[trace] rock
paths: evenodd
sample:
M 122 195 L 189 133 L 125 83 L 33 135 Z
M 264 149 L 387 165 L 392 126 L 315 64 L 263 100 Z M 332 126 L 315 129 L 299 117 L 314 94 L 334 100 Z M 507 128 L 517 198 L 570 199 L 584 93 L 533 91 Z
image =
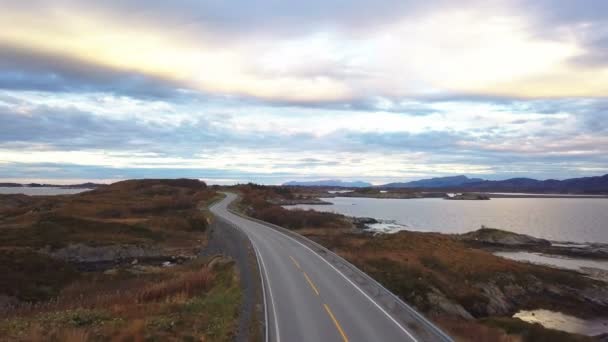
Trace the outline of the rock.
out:
M 369 226 L 368 225 L 380 223 L 379 221 L 373 218 L 367 217 L 352 217 L 351 220 L 354 226 L 360 229 L 365 229 Z
M 209 262 L 207 266 L 211 269 L 213 270 L 217 268 L 228 264 L 232 262 L 232 259 L 226 257 L 220 256 L 216 256 Z
M 114 275 L 118 274 L 118 269 L 112 268 L 113 269 L 109 269 L 103 272 L 106 275 Z
M 441 292 L 437 291 L 434 291 L 427 293 L 427 299 L 431 307 L 431 312 L 432 314 L 453 316 L 460 317 L 466 320 L 474 320 L 474 317 L 459 304 L 453 302 L 447 299 Z
M 513 309 L 513 305 L 509 301 L 501 289 L 497 286 L 493 284 L 480 284 L 478 286 L 484 295 L 488 299 L 488 303 L 485 307 L 485 315 L 492 316 L 503 316 L 508 314 Z
M 512 247 L 515 246 L 551 246 L 551 241 L 533 237 L 528 235 L 515 233 L 511 232 L 482 226 L 481 229 L 471 232 L 463 234 L 457 236 L 457 238 L 465 241 L 469 241 L 494 245 L 499 245 Z
M 39 251 L 54 258 L 70 262 L 85 263 L 103 262 L 119 260 L 125 260 L 142 258 L 159 257 L 163 255 L 162 251 L 158 248 L 128 245 L 94 246 L 84 245 L 86 244 L 76 243 L 78 244 L 71 244 L 66 247 L 52 251 L 45 249 Z

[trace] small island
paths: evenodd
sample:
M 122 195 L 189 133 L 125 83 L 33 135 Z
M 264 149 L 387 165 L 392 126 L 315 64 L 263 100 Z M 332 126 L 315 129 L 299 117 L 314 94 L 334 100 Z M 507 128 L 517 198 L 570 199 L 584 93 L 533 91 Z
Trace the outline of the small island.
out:
M 490 200 L 490 198 L 487 194 L 473 193 L 460 193 L 452 195 L 452 196 L 448 195 L 443 199 L 450 200 Z

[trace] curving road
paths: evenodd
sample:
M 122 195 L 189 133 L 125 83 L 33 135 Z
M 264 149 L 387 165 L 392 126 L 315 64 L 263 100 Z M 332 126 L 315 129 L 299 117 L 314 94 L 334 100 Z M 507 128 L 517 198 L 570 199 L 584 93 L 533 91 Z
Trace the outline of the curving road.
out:
M 388 308 L 381 304 L 336 267 L 306 245 L 290 236 L 268 226 L 232 213 L 226 207 L 238 196 L 227 192 L 227 197 L 210 208 L 215 215 L 244 231 L 250 239 L 256 251 L 262 276 L 266 309 L 266 340 L 291 342 L 296 341 L 431 341 L 442 341 L 450 339 L 429 323 L 417 327 L 393 316 Z

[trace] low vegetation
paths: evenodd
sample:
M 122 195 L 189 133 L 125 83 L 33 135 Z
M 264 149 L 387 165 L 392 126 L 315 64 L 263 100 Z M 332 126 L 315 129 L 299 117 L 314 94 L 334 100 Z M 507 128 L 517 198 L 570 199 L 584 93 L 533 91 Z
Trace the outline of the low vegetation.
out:
M 585 318 L 598 317 L 608 312 L 608 306 L 606 288 L 604 284 L 584 277 L 578 273 L 521 263 L 497 257 L 453 236 L 434 233 L 404 232 L 387 235 L 372 235 L 354 229 L 347 218 L 334 214 L 327 214 L 323 220 L 304 220 L 300 217 L 314 217 L 315 213 L 280 210 L 270 202 L 277 202 L 276 197 L 285 195 L 286 188 L 250 186 L 240 187 L 243 194 L 242 209 L 252 216 L 263 219 L 266 212 L 271 209 L 274 214 L 269 221 L 298 231 L 342 256 L 373 277 L 399 296 L 434 320 L 454 336 L 463 340 L 494 341 L 586 341 L 587 337 L 550 330 L 510 317 L 519 310 L 544 308 L 561 311 Z M 297 193 L 290 193 L 289 197 L 297 197 Z M 297 219 L 299 224 L 289 223 Z
M 0 339 L 24 341 L 66 341 L 109 340 L 134 341 L 144 340 L 159 341 L 171 340 L 212 341 L 228 341 L 232 339 L 240 301 L 240 291 L 233 264 L 229 263 L 212 268 L 201 260 L 169 268 L 149 267 L 144 270 L 119 270 L 115 272 L 83 274 L 78 280 L 65 287 L 51 302 L 23 303 L 3 312 L 0 324 Z
M 350 223 L 344 216 L 331 213 L 325 213 L 312 210 L 288 210 L 279 205 L 274 203 L 281 202 L 281 200 L 293 200 L 296 196 L 291 189 L 283 187 L 268 187 L 251 184 L 239 186 L 238 189 L 242 195 L 241 208 L 246 214 L 261 220 L 292 229 L 297 229 L 321 227 L 340 228 L 350 227 Z
M 225 260 L 220 262 L 197 256 L 206 243 L 210 216 L 200 209 L 220 196 L 198 180 L 176 180 L 144 180 L 120 182 L 76 195 L 64 196 L 32 197 L 17 195 L 0 196 L 0 334 L 0 340 L 35 341 L 86 341 L 90 340 L 153 341 L 177 340 L 184 341 L 227 341 L 233 339 L 241 294 L 236 269 L 233 263 Z

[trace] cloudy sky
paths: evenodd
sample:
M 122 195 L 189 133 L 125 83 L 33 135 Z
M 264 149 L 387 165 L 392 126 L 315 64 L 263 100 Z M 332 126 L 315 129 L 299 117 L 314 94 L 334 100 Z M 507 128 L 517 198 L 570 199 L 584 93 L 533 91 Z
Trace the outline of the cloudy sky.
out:
M 461 174 L 492 179 L 512 177 L 565 178 L 608 173 L 608 0 L 585 0 L 486 1 L 334 0 L 287 1 L 283 0 L 100 1 L 70 0 L 40 1 L 0 1 L 0 181 L 43 181 L 67 183 L 85 180 L 108 181 L 140 177 L 195 177 L 221 183 L 240 181 L 276 183 L 294 179 L 362 179 L 376 183 L 425 177 Z

